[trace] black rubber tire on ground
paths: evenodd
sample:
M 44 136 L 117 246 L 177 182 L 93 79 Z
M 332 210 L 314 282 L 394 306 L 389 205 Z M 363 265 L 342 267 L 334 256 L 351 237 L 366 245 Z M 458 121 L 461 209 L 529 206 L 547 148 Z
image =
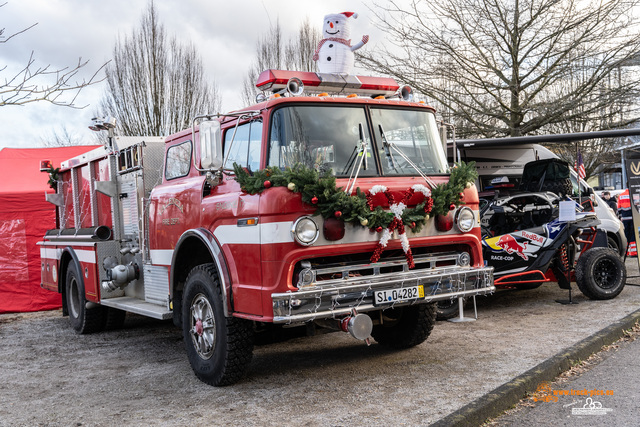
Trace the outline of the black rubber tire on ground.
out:
M 84 284 L 77 270 L 75 263 L 71 262 L 67 269 L 65 285 L 65 293 L 70 323 L 73 329 L 80 334 L 87 334 L 97 332 L 103 330 L 105 319 L 105 312 L 104 307 L 100 306 L 89 308 L 86 307 L 87 303 L 85 296 Z
M 541 187 L 541 191 L 549 191 L 559 195 L 567 195 L 571 196 L 573 193 L 573 186 L 570 178 L 563 179 L 565 180 L 545 181 Z
M 379 344 L 396 349 L 403 349 L 412 347 L 420 344 L 426 340 L 430 334 L 436 321 L 436 314 L 437 308 L 435 303 L 427 303 L 384 310 L 382 313 L 383 317 L 383 323 L 379 325 L 375 325 L 372 332 L 372 336 Z
M 581 255 L 577 262 L 575 271 L 577 284 L 582 293 L 590 299 L 601 300 L 611 299 L 617 296 L 623 289 L 626 283 L 626 269 L 624 263 L 617 253 L 608 248 L 592 248 Z
M 459 307 L 458 298 L 453 299 L 444 300 L 436 302 L 436 320 L 447 320 L 459 316 Z M 465 298 L 463 302 L 463 306 L 466 305 L 467 299 Z
M 105 307 L 105 321 L 104 330 L 114 330 L 121 329 L 124 324 L 126 316 L 126 311 L 110 307 Z
M 188 275 L 183 295 L 182 314 L 183 335 L 188 358 L 194 372 L 198 378 L 209 385 L 218 386 L 233 384 L 243 376 L 252 358 L 254 339 L 253 325 L 251 321 L 232 317 L 225 317 L 222 296 L 216 268 L 214 264 L 204 264 L 194 268 Z
M 535 289 L 541 286 L 544 282 L 537 282 L 533 283 L 517 283 L 513 285 L 517 290 L 530 290 Z
M 607 242 L 608 248 L 613 250 L 615 252 L 621 256 L 625 256 L 618 244 L 615 238 L 609 235 L 607 237 Z

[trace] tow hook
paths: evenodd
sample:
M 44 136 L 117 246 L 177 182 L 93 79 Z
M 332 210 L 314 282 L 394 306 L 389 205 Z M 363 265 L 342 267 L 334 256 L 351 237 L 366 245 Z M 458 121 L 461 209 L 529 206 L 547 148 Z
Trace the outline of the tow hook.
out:
M 368 346 L 371 344 L 370 339 L 373 327 L 373 323 L 370 317 L 366 314 L 358 313 L 354 311 L 351 315 L 341 320 L 340 325 L 342 330 L 349 333 L 350 335 L 359 340 L 364 340 Z

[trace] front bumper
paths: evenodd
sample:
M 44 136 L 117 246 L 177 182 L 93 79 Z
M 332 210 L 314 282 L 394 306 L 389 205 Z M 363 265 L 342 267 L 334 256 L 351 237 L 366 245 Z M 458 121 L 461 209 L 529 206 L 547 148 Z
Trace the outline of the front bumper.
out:
M 438 266 L 448 262 L 457 262 L 459 254 L 436 254 L 413 257 L 417 268 L 409 270 L 405 260 L 396 260 L 372 264 L 348 265 L 314 270 L 314 277 L 321 277 L 329 273 L 340 277 L 327 280 L 315 281 L 311 286 L 301 287 L 298 291 L 272 294 L 274 323 L 285 324 L 311 321 L 316 319 L 337 318 L 350 314 L 354 309 L 358 312 L 364 312 L 414 304 L 446 300 L 463 296 L 486 295 L 496 290 L 493 284 L 493 267 L 476 268 L 467 266 L 454 265 Z M 373 302 L 374 291 L 399 289 L 417 285 L 424 285 L 424 298 L 375 306 Z

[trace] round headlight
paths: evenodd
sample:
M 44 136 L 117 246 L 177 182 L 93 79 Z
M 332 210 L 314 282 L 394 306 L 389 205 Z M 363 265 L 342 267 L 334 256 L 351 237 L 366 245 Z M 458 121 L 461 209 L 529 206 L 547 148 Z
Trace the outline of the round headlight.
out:
M 456 215 L 455 222 L 458 229 L 462 232 L 469 232 L 473 228 L 474 224 L 474 214 L 472 210 L 468 207 L 464 207 L 459 209 Z
M 294 223 L 291 230 L 292 235 L 295 241 L 302 245 L 307 246 L 313 244 L 317 239 L 319 234 L 319 230 L 316 224 L 310 217 L 305 216 L 297 219 Z

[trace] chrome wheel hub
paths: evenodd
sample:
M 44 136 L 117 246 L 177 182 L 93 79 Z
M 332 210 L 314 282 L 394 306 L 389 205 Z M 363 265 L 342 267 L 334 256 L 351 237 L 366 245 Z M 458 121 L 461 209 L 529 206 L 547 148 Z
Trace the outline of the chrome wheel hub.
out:
M 216 337 L 215 332 L 215 323 L 212 306 L 203 294 L 197 294 L 193 300 L 190 309 L 190 336 L 195 349 L 198 355 L 203 359 L 209 359 L 214 353 Z

